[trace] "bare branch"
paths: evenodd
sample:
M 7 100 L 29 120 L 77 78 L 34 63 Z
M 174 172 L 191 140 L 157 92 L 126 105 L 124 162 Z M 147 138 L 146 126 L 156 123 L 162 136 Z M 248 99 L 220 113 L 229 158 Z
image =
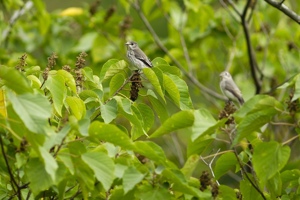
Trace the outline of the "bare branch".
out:
M 256 71 L 259 71 L 257 62 L 253 47 L 252 47 L 249 30 L 247 18 L 247 12 L 251 5 L 251 0 L 248 0 L 244 8 L 243 12 L 241 16 L 241 21 L 245 37 L 247 46 L 247 50 L 249 59 L 251 73 L 256 89 L 256 94 L 259 94 L 261 89 L 261 83 L 257 76 Z
M 281 11 L 290 18 L 299 24 L 300 24 L 300 15 L 299 15 L 290 9 L 285 5 L 283 4 L 284 0 L 282 0 L 278 2 L 279 1 L 269 0 L 265 0 L 266 3 L 267 1 L 267 3 Z
M 191 82 L 203 92 L 210 95 L 214 97 L 222 100 L 226 100 L 226 98 L 218 93 L 206 87 L 202 84 L 193 76 L 185 70 L 185 69 L 180 63 L 168 50 L 163 44 L 158 36 L 150 24 L 148 20 L 145 16 L 141 8 L 140 7 L 138 0 L 135 4 L 132 4 L 134 9 L 136 10 L 140 18 L 143 22 L 155 41 L 159 48 L 163 50 L 172 61 L 183 73 Z
M 288 144 L 290 142 L 300 137 L 300 135 L 297 135 L 293 137 L 282 143 L 282 145 Z
M 215 153 L 212 159 L 209 163 L 206 162 L 202 156 L 200 156 L 200 158 L 209 168 L 213 177 L 215 178 L 215 175 L 212 169 L 212 164 L 218 154 L 220 150 L 219 148 L 216 154 Z M 219 187 L 221 185 L 219 183 L 216 179 L 216 183 L 218 184 Z

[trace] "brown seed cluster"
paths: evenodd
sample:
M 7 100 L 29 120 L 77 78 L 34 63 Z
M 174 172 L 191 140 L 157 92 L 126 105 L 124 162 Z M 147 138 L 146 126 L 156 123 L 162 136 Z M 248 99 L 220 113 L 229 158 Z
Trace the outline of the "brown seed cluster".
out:
M 208 187 L 212 188 L 211 189 L 211 193 L 214 199 L 215 198 L 216 198 L 219 192 L 218 191 L 218 185 L 214 182 L 211 180 L 210 175 L 208 171 L 203 171 L 200 177 L 200 183 L 201 185 L 200 190 L 203 191 L 209 188 Z
M 81 52 L 77 57 L 77 61 L 76 61 L 74 73 L 75 73 L 75 79 L 77 91 L 79 93 L 81 90 L 82 92 L 84 77 L 81 70 L 85 65 L 86 59 L 85 61 L 85 57 L 88 55 L 84 52 Z
M 139 88 L 142 88 L 143 86 L 141 82 L 140 74 L 138 70 L 135 70 L 133 75 L 130 80 L 131 82 L 130 99 L 133 101 L 135 101 L 138 97 Z
M 219 116 L 219 120 L 224 118 L 228 118 L 227 122 L 225 123 L 228 124 L 235 124 L 234 117 L 231 115 L 237 110 L 236 108 L 232 101 L 227 101 L 224 108 L 220 113 Z
M 18 65 L 14 68 L 16 69 L 20 71 L 20 72 L 24 72 L 24 70 L 25 72 L 24 67 L 27 66 L 26 60 L 27 58 L 27 54 L 25 53 L 19 58 L 19 62 Z

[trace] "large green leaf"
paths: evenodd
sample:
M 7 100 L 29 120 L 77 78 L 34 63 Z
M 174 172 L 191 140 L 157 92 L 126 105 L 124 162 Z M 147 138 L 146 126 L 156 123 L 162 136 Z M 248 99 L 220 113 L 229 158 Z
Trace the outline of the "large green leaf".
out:
M 155 73 L 154 70 L 149 68 L 144 68 L 143 71 L 145 75 L 152 85 L 154 89 L 163 100 L 165 101 L 165 99 L 162 85 L 164 84 L 159 82 L 161 81 L 159 80 L 163 80 L 163 75 L 161 71 L 160 70 L 160 74 L 158 70 L 157 69 Z
M 161 136 L 165 134 L 167 134 L 180 129 L 192 126 L 194 122 L 194 113 L 191 111 L 181 111 L 173 115 L 162 124 L 150 137 L 151 138 L 153 138 Z
M 234 140 L 233 144 L 236 144 L 241 140 L 254 131 L 258 130 L 261 127 L 267 123 L 270 122 L 273 117 L 280 112 L 283 108 L 282 104 L 272 97 L 264 95 L 257 95 L 246 102 L 242 108 L 237 112 L 233 115 L 238 123 L 236 136 Z
M 105 104 L 103 104 L 100 106 L 101 116 L 103 119 L 105 123 L 109 123 L 116 118 L 117 114 L 117 101 L 114 99 L 113 99 L 109 101 Z
M 200 137 L 194 141 L 189 141 L 189 142 L 187 146 L 187 155 L 189 156 L 193 154 L 196 154 L 201 155 L 203 151 L 204 151 L 211 146 L 210 145 L 214 140 L 215 139 L 209 136 L 203 136 L 205 137 Z
M 173 81 L 168 75 L 164 74 L 163 73 L 164 83 L 164 87 L 167 92 L 175 104 L 176 105 L 179 107 L 180 107 L 180 94 L 176 84 Z
M 72 113 L 76 118 L 78 120 L 82 119 L 85 116 L 86 112 L 86 108 L 84 102 L 79 98 L 72 96 L 68 96 L 66 99 L 66 103 L 67 103 Z
M 263 200 L 262 196 L 258 193 L 258 192 L 248 180 L 242 180 L 240 183 L 240 190 L 242 194 L 243 198 L 243 199 L 247 199 L 252 200 L 252 199 L 259 200 Z
M 105 74 L 103 78 L 104 80 L 108 79 L 121 72 L 128 67 L 127 61 L 126 63 L 124 60 L 120 60 L 120 61 L 115 62 L 109 66 L 107 70 L 106 69 Z M 102 71 L 101 72 L 102 74 Z
M 50 72 L 48 78 L 45 83 L 45 87 L 49 90 L 52 96 L 53 104 L 56 111 L 59 115 L 60 116 L 61 116 L 61 112 L 65 98 L 66 98 L 67 92 L 65 85 L 65 78 L 59 75 L 54 71 L 50 71 L 52 72 L 50 75 Z
M 96 177 L 101 183 L 106 191 L 108 191 L 109 190 L 114 179 L 114 163 L 110 157 L 106 154 L 102 152 L 87 152 L 81 156 L 83 161 L 94 171 Z
M 153 110 L 148 106 L 146 104 L 140 103 L 141 104 L 137 104 L 136 107 L 140 113 L 143 120 L 143 128 L 146 132 L 150 130 L 150 129 L 153 125 L 154 121 L 154 117 Z
M 46 97 L 40 94 L 41 93 L 31 94 L 30 93 L 19 95 L 14 94 L 16 93 L 8 92 L 8 97 L 12 104 L 13 108 L 28 129 L 33 132 L 36 133 L 46 134 L 46 130 L 49 128 L 48 119 L 51 115 L 51 106 L 49 102 L 46 98 Z
M 126 169 L 123 176 L 123 186 L 125 195 L 128 191 L 129 191 L 133 189 L 138 183 L 142 181 L 145 175 L 140 172 L 134 167 L 131 166 Z
M 55 174 L 58 167 L 57 163 L 55 159 L 53 157 L 45 148 L 41 147 L 39 147 L 39 151 L 44 162 L 46 172 L 49 174 L 52 179 L 53 182 L 55 182 Z
M 153 92 L 152 90 L 148 90 L 148 98 L 151 103 L 153 107 L 153 109 L 156 113 L 158 117 L 162 123 L 169 118 L 169 114 L 167 109 L 165 105 L 160 101 L 158 100 L 156 96 Z
M 140 199 L 147 200 L 174 200 L 174 198 L 167 189 L 163 187 L 155 186 L 148 184 L 143 184 L 138 187 L 138 192 L 137 190 L 136 197 L 137 195 Z
M 32 191 L 34 195 L 36 195 L 40 192 L 49 188 L 53 183 L 51 177 L 47 172 L 45 168 L 45 165 L 37 158 L 33 158 L 29 160 L 30 161 L 26 164 L 25 171 L 26 177 L 27 177 L 29 182 L 30 182 L 29 186 Z
M 74 94 L 77 94 L 76 84 L 74 78 L 72 74 L 64 70 L 59 70 L 58 69 L 57 74 L 62 76 L 64 78 L 65 82 L 65 83 L 71 90 Z
M 274 141 L 270 141 L 272 142 L 262 142 L 255 146 L 253 156 L 253 166 L 256 173 L 258 177 L 260 177 L 261 181 L 264 183 L 269 179 L 271 178 L 285 166 L 289 158 L 290 154 L 290 149 L 288 146 L 284 146 Z
M 161 147 L 154 143 L 155 142 L 147 141 L 136 141 L 134 144 L 135 148 L 135 152 L 136 152 L 154 161 L 158 164 L 166 166 L 168 166 L 167 159 L 165 154 Z
M 220 185 L 219 188 L 219 192 L 218 197 L 219 197 L 225 200 L 237 200 L 237 195 L 234 189 L 225 185 Z
M 193 107 L 191 99 L 189 93 L 189 89 L 185 81 L 177 76 L 177 75 L 168 74 L 168 77 L 172 79 L 173 83 L 175 83 L 176 86 L 178 91 L 179 91 L 180 97 L 179 104 L 180 102 L 180 107 L 182 110 L 193 109 Z
M 199 155 L 195 154 L 190 156 L 189 156 L 187 160 L 181 170 L 181 171 L 185 176 L 187 178 L 191 177 L 194 171 L 198 164 L 199 160 Z
M 125 78 L 123 74 L 119 73 L 120 74 L 116 74 L 115 77 L 114 75 L 110 82 L 109 87 L 110 91 L 109 89 L 109 95 L 112 96 L 113 96 L 115 92 L 119 90 L 125 81 Z
M 201 136 L 203 136 L 214 133 L 218 128 L 225 124 L 226 120 L 224 120 L 216 121 L 209 111 L 205 109 L 198 109 L 200 110 L 195 110 L 194 113 L 195 118 L 194 123 L 192 129 L 193 132 L 191 136 L 191 140 L 194 141 Z
M 162 173 L 163 177 L 171 184 L 173 184 L 173 190 L 180 192 L 184 194 L 187 194 L 195 196 L 201 199 L 210 197 L 210 193 L 209 196 L 205 193 L 201 192 L 198 188 L 196 188 L 189 186 L 184 176 L 179 170 L 171 169 L 165 169 Z
M 17 93 L 18 94 L 30 93 L 34 90 L 30 87 L 29 82 L 20 72 L 13 68 L 8 67 L 4 66 L 1 66 L 0 69 L 0 79 L 4 80 L 4 82 L 5 86 L 11 89 Z
M 229 170 L 234 169 L 238 162 L 237 163 L 237 158 L 235 156 L 233 152 L 229 152 L 222 155 L 218 159 L 214 168 L 215 178 L 218 179 L 223 175 L 229 171 Z
M 133 144 L 129 137 L 115 125 L 108 124 L 102 123 L 98 121 L 94 121 L 90 126 L 89 131 L 89 135 L 92 137 L 99 139 L 99 140 L 109 142 L 118 146 L 122 147 L 126 149 L 131 149 L 133 148 Z
M 105 63 L 104 64 L 101 69 L 100 76 L 99 74 L 100 81 L 103 81 L 106 73 L 111 65 L 112 65 L 118 62 L 120 60 L 116 59 L 111 59 L 109 60 Z

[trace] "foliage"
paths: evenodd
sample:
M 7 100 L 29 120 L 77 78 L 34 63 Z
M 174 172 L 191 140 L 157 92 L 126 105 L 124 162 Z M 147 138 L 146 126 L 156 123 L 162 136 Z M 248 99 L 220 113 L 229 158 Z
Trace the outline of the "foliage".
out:
M 99 2 L 79 8 L 71 7 L 64 10 L 49 12 L 42 1 L 23 1 L 4 0 L 2 6 L 0 25 L 2 30 L 0 61 L 0 143 L 2 156 L 0 160 L 0 199 L 171 199 L 300 199 L 299 176 L 299 112 L 300 81 L 297 66 L 299 58 L 299 30 L 298 25 L 264 2 L 248 1 L 253 3 L 222 1 L 171 1 L 166 0 L 122 1 L 115 3 Z M 224 97 L 218 93 L 218 74 L 225 69 L 231 71 L 247 102 L 239 108 L 224 101 Z M 134 39 L 151 59 L 154 67 L 144 69 L 140 74 L 126 59 L 125 40 Z M 245 42 L 247 33 L 251 35 L 250 44 Z M 241 13 L 248 10 L 246 23 Z M 252 47 L 253 55 L 247 54 Z M 259 82 L 254 81 L 259 74 Z

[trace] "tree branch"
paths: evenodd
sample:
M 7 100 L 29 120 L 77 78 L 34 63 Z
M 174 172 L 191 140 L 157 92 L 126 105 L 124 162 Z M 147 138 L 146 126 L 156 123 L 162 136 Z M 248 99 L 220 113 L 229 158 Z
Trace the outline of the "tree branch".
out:
M 21 196 L 20 188 L 15 179 L 14 178 L 13 174 L 9 165 L 5 150 L 4 151 L 4 146 L 3 141 L 1 135 L 0 136 L 0 142 L 2 154 L 5 161 L 6 166 L 10 177 L 10 179 L 12 183 L 12 187 L 15 193 L 16 195 L 17 193 L 18 199 L 22 199 Z M 14 186 L 15 184 L 15 188 Z
M 265 0 L 266 3 L 267 1 L 267 3 L 281 11 L 290 18 L 299 24 L 300 24 L 300 15 L 299 15 L 290 9 L 285 5 L 283 4 L 284 0 L 282 0 L 278 2 L 279 1 L 269 0 Z
M 222 100 L 226 100 L 226 98 L 222 95 L 221 95 L 210 89 L 201 84 L 195 77 L 188 73 L 185 69 L 180 63 L 168 50 L 163 44 L 158 36 L 150 24 L 148 20 L 145 16 L 141 8 L 140 9 L 139 1 L 136 1 L 138 2 L 132 4 L 134 9 L 136 10 L 140 18 L 143 22 L 155 41 L 159 48 L 163 50 L 172 61 L 183 73 L 191 82 L 203 92 L 204 92 L 214 97 Z
M 259 72 L 258 67 L 256 57 L 252 46 L 250 36 L 247 18 L 247 12 L 251 5 L 251 0 L 248 0 L 244 8 L 243 12 L 241 16 L 241 22 L 243 29 L 246 41 L 247 46 L 247 50 L 249 59 L 250 67 L 251 74 L 256 88 L 256 94 L 259 94 L 261 90 L 261 83 L 257 76 L 256 71 L 258 70 Z
M 218 153 L 215 153 L 212 159 L 209 163 L 206 162 L 202 156 L 200 156 L 200 158 L 209 168 L 213 177 L 215 178 L 215 175 L 212 169 L 212 164 L 218 154 L 220 150 L 219 148 L 217 152 Z M 217 179 L 216 181 L 217 185 L 220 186 L 220 185 Z

